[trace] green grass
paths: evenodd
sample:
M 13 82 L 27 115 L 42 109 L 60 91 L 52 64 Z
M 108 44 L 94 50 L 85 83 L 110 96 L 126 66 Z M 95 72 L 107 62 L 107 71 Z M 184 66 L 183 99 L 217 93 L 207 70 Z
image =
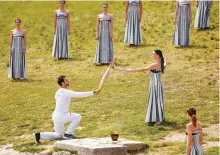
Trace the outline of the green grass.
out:
M 219 147 L 212 147 L 208 149 L 205 153 L 206 154 L 207 154 L 210 155 L 208 154 L 213 155 L 219 155 Z
M 219 12 L 219 5 L 216 1 L 211 11 L 211 30 L 197 31 L 191 24 L 190 48 L 176 48 L 171 44 L 174 30 L 174 18 L 175 2 L 144 2 L 142 27 L 143 45 L 131 48 L 123 44 L 125 26 L 124 17 L 125 2 L 109 2 L 109 11 L 114 17 L 114 43 L 115 61 L 121 66 L 134 68 L 146 66 L 152 62 L 152 51 L 157 48 L 161 49 L 168 58 L 168 64 L 163 77 L 165 96 L 165 116 L 166 122 L 160 127 L 149 126 L 144 123 L 147 107 L 149 80 L 149 73 L 125 73 L 118 71 L 111 71 L 111 74 L 100 95 L 82 99 L 73 99 L 70 111 L 82 114 L 81 130 L 76 130 L 76 135 L 80 137 L 106 137 L 117 128 L 121 137 L 143 141 L 150 147 L 147 151 L 175 154 L 185 153 L 185 143 L 171 143 L 157 144 L 160 139 L 173 131 L 184 132 L 188 119 L 185 112 L 191 105 L 198 110 L 198 119 L 206 126 L 219 123 L 218 86 L 218 78 L 219 22 L 218 18 Z M 31 139 L 15 139 L 16 136 L 25 135 L 40 131 L 52 131 L 53 127 L 51 115 L 55 106 L 54 95 L 57 89 L 56 78 L 61 74 L 67 75 L 70 80 L 70 89 L 77 91 L 89 91 L 97 88 L 102 75 L 107 66 L 95 66 L 93 63 L 96 45 L 95 34 L 96 15 L 101 12 L 101 2 L 68 2 L 67 7 L 71 12 L 71 16 L 70 59 L 65 61 L 54 60 L 51 56 L 53 40 L 53 11 L 59 7 L 55 2 L 0 2 L 0 46 L 0 100 L 0 144 L 14 143 L 14 149 L 19 151 L 38 152 L 44 149 L 45 145 L 51 145 L 54 141 L 44 141 L 42 145 L 36 146 Z M 27 32 L 27 82 L 11 82 L 7 77 L 9 58 L 9 31 L 15 27 L 14 20 L 17 16 L 22 19 L 22 26 Z M 195 6 L 193 2 L 193 21 L 195 16 Z M 214 149 L 209 151 L 218 151 Z

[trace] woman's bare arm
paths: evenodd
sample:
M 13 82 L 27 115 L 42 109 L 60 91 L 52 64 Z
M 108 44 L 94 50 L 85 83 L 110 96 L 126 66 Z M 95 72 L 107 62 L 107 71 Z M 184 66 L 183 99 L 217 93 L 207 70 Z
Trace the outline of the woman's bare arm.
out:
M 210 7 L 214 6 L 213 5 L 213 0 L 210 0 Z
M 176 6 L 175 19 L 175 24 L 177 21 L 178 12 L 179 6 L 178 1 L 176 2 Z
M 189 0 L 189 16 L 190 24 L 192 21 L 192 15 L 191 6 L 191 2 Z
M 140 0 L 139 4 L 140 3 L 139 7 L 140 5 L 140 17 L 139 21 L 141 22 L 142 16 L 142 1 Z
M 187 134 L 188 132 L 187 138 L 188 136 L 187 141 L 187 146 L 186 155 L 190 155 L 190 153 L 192 145 L 192 131 L 189 125 L 187 127 Z
M 10 55 L 12 55 L 12 49 L 13 37 L 13 29 L 10 33 Z
M 24 55 L 26 55 L 26 44 L 27 46 L 26 41 L 26 31 L 24 31 Z
M 164 60 L 164 67 L 166 67 L 167 63 L 167 59 L 168 59 L 165 55 Z
M 111 18 L 110 31 L 110 39 L 114 38 L 113 37 L 113 16 L 111 14 Z
M 125 22 L 127 22 L 127 14 L 129 6 L 129 1 L 127 0 L 126 2 L 125 15 Z
M 70 12 L 68 10 L 67 15 L 68 28 L 68 35 L 70 35 Z
M 150 70 L 159 68 L 158 64 L 156 63 L 154 63 L 144 68 L 132 69 L 126 69 L 115 66 L 113 67 L 118 70 L 122 70 L 128 72 L 142 72 L 149 71 Z
M 199 138 L 199 142 L 202 147 L 203 141 L 203 133 L 201 129 L 200 137 Z
M 96 32 L 96 38 L 98 41 L 99 37 L 99 24 L 100 20 L 99 19 L 99 14 L 97 17 Z
M 57 16 L 57 11 L 55 9 L 54 16 L 54 35 L 56 31 Z

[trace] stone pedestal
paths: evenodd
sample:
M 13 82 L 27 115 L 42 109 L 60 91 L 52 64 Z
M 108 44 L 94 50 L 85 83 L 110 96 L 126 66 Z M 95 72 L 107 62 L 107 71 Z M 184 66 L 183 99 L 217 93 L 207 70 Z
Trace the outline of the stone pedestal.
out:
M 54 147 L 60 148 L 62 149 L 73 150 L 77 151 L 79 155 L 126 155 L 127 153 L 127 151 L 134 151 L 134 150 L 138 151 L 144 147 L 144 143 L 140 142 L 126 140 L 124 139 L 120 139 L 116 142 L 111 142 L 113 141 L 109 138 L 87 138 L 85 139 L 80 139 L 66 140 L 58 141 L 54 143 Z

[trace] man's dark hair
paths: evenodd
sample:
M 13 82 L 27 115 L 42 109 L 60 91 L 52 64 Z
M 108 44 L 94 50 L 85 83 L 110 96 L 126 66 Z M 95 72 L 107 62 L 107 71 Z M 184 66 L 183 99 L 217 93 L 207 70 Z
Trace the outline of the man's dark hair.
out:
M 62 75 L 57 78 L 57 83 L 61 86 L 62 86 L 62 82 L 64 82 L 64 78 L 67 76 L 64 75 Z

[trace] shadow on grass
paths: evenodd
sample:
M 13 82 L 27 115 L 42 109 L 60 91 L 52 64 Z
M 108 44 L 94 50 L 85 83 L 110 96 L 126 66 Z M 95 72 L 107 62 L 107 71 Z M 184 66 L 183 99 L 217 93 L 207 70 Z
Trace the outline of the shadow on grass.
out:
M 180 46 L 175 46 L 176 49 L 204 49 L 209 48 L 207 46 L 195 45 L 191 45 L 186 47 Z
M 148 150 L 146 149 L 149 149 L 149 145 L 145 144 L 144 144 L 142 148 L 139 150 L 130 150 L 126 151 L 130 154 L 144 153 Z
M 18 83 L 23 83 L 36 82 L 42 82 L 42 80 L 26 79 L 17 79 L 15 80 L 11 80 L 11 82 Z
M 127 67 L 128 65 L 129 64 L 124 64 L 116 63 L 114 64 L 118 67 Z
M 73 155 L 77 154 L 78 152 L 74 150 L 71 150 L 71 151 L 67 149 L 63 149 L 55 147 L 53 147 L 52 152 L 56 152 L 63 151 L 69 152 Z
M 215 30 L 216 27 L 208 27 L 210 28 L 197 29 L 197 32 L 207 31 L 211 31 Z
M 171 127 L 175 129 L 179 129 L 183 127 L 182 126 L 178 126 L 176 122 L 166 121 L 165 120 L 162 124 L 162 126 L 169 127 Z
M 164 127 L 168 127 L 174 129 L 182 129 L 183 127 L 183 125 L 177 125 L 177 123 L 175 122 L 168 121 L 164 121 L 161 125 L 155 126 L 155 123 L 147 123 L 148 126 L 153 127 L 154 126 L 160 128 Z
M 137 49 L 140 48 L 153 47 L 158 46 L 155 44 L 142 44 L 140 45 L 127 45 L 124 47 Z
M 76 59 L 72 58 L 57 58 L 59 59 L 55 58 L 54 61 L 60 62 L 65 61 L 74 61 Z
M 92 64 L 96 67 L 107 67 L 111 64 Z M 114 63 L 117 67 L 122 66 L 120 67 L 125 67 L 129 65 L 127 64 L 122 64 L 114 62 Z
M 13 145 L 13 149 L 20 152 L 40 152 L 46 149 L 41 145 L 37 144 L 33 141 L 29 142 L 31 141 L 28 142 L 24 141 L 24 142 L 19 143 L 21 144 L 15 144 Z
M 206 46 L 196 45 L 192 45 L 187 48 L 194 49 L 205 49 L 209 47 Z
M 98 67 L 109 66 L 111 64 L 108 63 L 104 64 L 100 64 L 94 63 L 94 66 Z

